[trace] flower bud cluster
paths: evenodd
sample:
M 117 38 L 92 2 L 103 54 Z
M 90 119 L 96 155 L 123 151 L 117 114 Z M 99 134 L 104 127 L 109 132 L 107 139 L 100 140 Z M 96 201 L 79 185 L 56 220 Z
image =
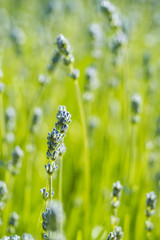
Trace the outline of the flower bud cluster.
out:
M 16 235 L 11 235 L 10 237 L 6 236 L 5 236 L 1 239 L 0 240 L 20 240 L 20 236 Z
M 22 236 L 22 240 L 34 240 L 33 236 L 32 235 L 28 233 L 24 233 Z
M 5 206 L 5 203 L 7 199 L 8 191 L 6 183 L 4 181 L 0 181 L 0 227 L 2 225 L 1 214 Z
M 151 221 L 151 216 L 153 216 L 155 212 L 155 209 L 157 200 L 157 196 L 156 196 L 154 191 L 151 192 L 146 194 L 146 215 L 147 219 L 145 223 L 145 225 L 147 232 L 151 232 L 153 228 L 153 223 Z
M 132 114 L 131 118 L 131 122 L 134 124 L 138 122 L 139 122 L 140 118 L 140 114 L 142 110 L 142 99 L 140 95 L 136 93 L 136 94 L 133 95 L 131 99 L 131 110 Z
M 59 155 L 60 154 L 62 153 L 62 149 L 64 149 L 64 144 L 62 144 L 65 136 L 68 129 L 68 125 L 71 121 L 71 116 L 69 112 L 67 111 L 65 106 L 59 106 L 57 116 L 57 121 L 51 133 L 48 133 L 47 142 L 48 149 L 46 154 L 48 159 L 55 161 Z
M 117 183 L 113 183 L 112 194 L 111 207 L 112 205 L 113 211 L 113 215 L 111 217 L 111 223 L 114 229 L 116 227 L 119 220 L 119 218 L 117 216 L 117 212 L 119 205 L 120 207 L 120 203 L 121 193 L 123 188 L 120 182 L 120 181 L 115 182 Z
M 92 66 L 87 67 L 85 73 L 85 84 L 84 88 L 85 90 L 83 96 L 84 101 L 89 102 L 87 101 L 92 101 L 94 97 L 94 90 L 96 90 L 99 86 L 99 82 L 97 74 L 97 70 L 94 66 L 90 65 Z M 87 97 L 90 96 L 89 98 Z
M 111 1 L 106 0 L 102 0 L 100 3 L 100 9 L 103 14 L 107 17 L 111 28 L 116 29 L 118 29 L 122 27 L 122 22 L 119 14 L 117 9 L 116 9 L 115 5 L 110 2 Z
M 64 224 L 65 219 L 65 215 L 63 210 L 62 205 L 59 201 L 53 200 L 51 200 L 47 205 L 47 207 L 45 211 L 44 211 L 42 215 L 43 223 L 42 221 L 42 226 L 45 232 L 43 234 L 43 239 L 47 239 L 50 240 L 50 238 L 48 236 L 48 232 L 53 233 L 58 232 L 59 230 L 61 219 L 60 213 L 62 213 L 62 224 Z
M 73 66 L 74 61 L 74 57 L 72 53 L 72 49 L 70 44 L 67 38 L 65 38 L 63 34 L 60 34 L 57 38 L 55 43 L 57 47 L 57 48 L 54 53 L 52 57 L 51 61 L 48 67 L 49 72 L 50 71 L 53 71 L 58 63 L 62 60 L 64 65 L 67 66 L 68 66 L 69 70 L 68 76 L 74 80 L 78 79 L 80 74 L 79 70 L 78 69 L 74 69 Z
M 102 47 L 103 37 L 103 32 L 101 27 L 100 24 L 96 23 L 92 23 L 92 25 L 91 23 L 88 30 L 89 34 L 89 35 L 91 39 L 91 41 L 92 53 L 93 57 L 98 58 L 100 58 L 102 54 L 101 47 Z
M 18 174 L 20 170 L 22 163 L 22 161 L 24 154 L 22 150 L 19 146 L 16 146 L 12 152 L 12 160 L 8 162 L 8 170 L 14 175 Z
M 111 51 L 114 53 L 115 57 L 114 61 L 113 62 L 114 64 L 118 64 L 119 63 L 118 54 L 119 53 L 121 48 L 127 41 L 127 37 L 124 31 L 123 25 L 122 23 L 122 19 L 119 13 L 117 8 L 116 8 L 114 4 L 113 4 L 108 0 L 102 0 L 100 3 L 100 9 L 103 14 L 107 17 L 110 27 L 112 30 L 116 30 L 116 32 L 113 37 L 111 44 Z
M 11 234 L 15 234 L 16 227 L 18 227 L 19 223 L 19 215 L 15 212 L 14 212 L 9 216 L 8 227 L 8 233 Z
M 38 130 L 38 125 L 39 127 L 42 117 L 43 113 L 42 108 L 38 107 L 37 106 L 34 110 L 32 120 L 30 131 L 34 133 Z
M 117 226 L 116 226 L 113 232 L 110 233 L 107 239 L 108 240 L 122 240 L 123 238 L 124 233 L 123 232 L 121 227 Z

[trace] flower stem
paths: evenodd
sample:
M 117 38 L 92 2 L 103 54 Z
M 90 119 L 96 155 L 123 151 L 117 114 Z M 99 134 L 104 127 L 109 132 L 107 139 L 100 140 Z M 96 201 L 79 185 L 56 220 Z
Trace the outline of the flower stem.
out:
M 62 205 L 62 182 L 63 168 L 63 157 L 60 157 L 60 165 L 59 169 L 60 167 L 59 172 L 59 200 L 61 203 Z M 63 228 L 62 213 L 62 208 L 60 208 L 60 231 L 61 235 L 63 232 Z
M 3 97 L 1 93 L 0 96 L 0 131 L 1 135 L 0 138 L 2 139 L 1 144 L 1 151 L 2 157 L 5 157 L 5 152 L 6 154 L 5 147 L 5 121 L 4 116 L 3 101 Z
M 49 200 L 52 200 L 52 175 L 49 175 L 49 180 L 48 178 L 49 182 Z
M 84 145 L 85 163 L 85 176 L 86 190 L 85 207 L 85 239 L 88 239 L 88 235 L 89 221 L 90 209 L 89 205 L 90 199 L 90 163 L 89 159 L 88 142 L 87 136 L 86 123 L 84 111 L 81 94 L 79 85 L 78 80 L 75 80 L 74 83 L 75 83 L 75 87 L 76 91 L 77 99 L 79 107 L 80 114 L 81 120 L 81 124 L 83 137 Z

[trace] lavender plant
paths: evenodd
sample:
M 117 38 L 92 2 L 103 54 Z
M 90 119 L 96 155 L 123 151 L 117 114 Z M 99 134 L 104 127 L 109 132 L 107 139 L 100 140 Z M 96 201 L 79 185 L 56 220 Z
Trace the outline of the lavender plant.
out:
M 54 193 L 53 194 L 52 185 L 52 177 L 53 173 L 57 170 L 56 160 L 57 160 L 60 154 L 61 156 L 64 148 L 64 144 L 63 141 L 68 129 L 68 125 L 71 121 L 71 116 L 69 112 L 67 111 L 65 106 L 59 106 L 57 116 L 57 121 L 51 133 L 48 133 L 47 141 L 47 145 L 48 147 L 46 155 L 48 160 L 48 164 L 45 165 L 45 168 L 48 175 L 49 182 L 48 193 L 45 188 L 41 189 L 41 192 L 44 200 L 50 200 L 50 203 L 48 203 L 46 210 L 42 215 L 43 220 L 43 224 L 42 224 L 44 231 L 42 235 L 44 239 L 51 239 L 52 237 L 52 232 L 56 230 L 57 229 L 54 229 L 50 228 L 51 222 L 53 220 L 54 212 L 53 214 L 53 210 L 54 209 L 49 206 L 52 205 L 52 197 Z M 59 211 L 59 221 L 56 225 L 61 225 L 61 227 L 63 226 L 62 211 L 61 207 Z M 62 180 L 61 183 L 62 185 Z M 47 219 L 49 218 L 50 220 Z
M 81 119 L 82 132 L 83 136 L 85 155 L 85 173 L 86 189 L 85 210 L 85 223 L 86 229 L 89 222 L 89 206 L 90 186 L 90 165 L 88 147 L 88 142 L 86 126 L 86 122 L 83 105 L 81 93 L 78 80 L 79 80 L 80 73 L 79 69 L 75 69 L 73 63 L 74 63 L 74 59 L 71 46 L 67 38 L 64 37 L 61 33 L 57 38 L 56 43 L 55 43 L 57 47 L 54 53 L 51 61 L 48 67 L 49 71 L 53 71 L 60 60 L 62 59 L 64 64 L 68 67 L 68 76 L 72 79 L 74 80 L 75 87 L 79 108 Z M 85 234 L 87 239 L 88 235 L 87 231 L 86 230 Z

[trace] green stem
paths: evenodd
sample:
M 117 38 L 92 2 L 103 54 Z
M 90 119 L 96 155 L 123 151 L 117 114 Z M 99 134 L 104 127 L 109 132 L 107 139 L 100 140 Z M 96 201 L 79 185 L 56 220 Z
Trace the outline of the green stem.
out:
M 28 232 L 29 230 L 29 220 L 31 205 L 31 191 L 32 175 L 32 167 L 33 153 L 29 155 L 28 155 L 26 159 L 27 159 L 26 164 L 27 164 L 26 169 L 26 185 L 24 195 L 25 196 L 24 199 L 24 210 L 23 208 L 24 217 L 25 227 Z M 31 141 L 31 137 L 30 135 L 30 140 L 29 142 L 33 143 L 32 139 Z
M 48 177 L 49 183 L 49 200 L 52 200 L 52 175 L 49 175 L 49 179 Z
M 2 139 L 1 144 L 1 151 L 2 157 L 5 157 L 6 150 L 5 147 L 5 136 L 6 132 L 5 127 L 5 120 L 4 116 L 3 101 L 3 97 L 1 93 L 0 95 L 0 124 L 1 122 L 0 127 L 0 134 L 1 134 L 0 138 Z
M 88 231 L 89 225 L 90 205 L 89 206 L 90 198 L 90 165 L 89 156 L 88 145 L 87 132 L 85 116 L 84 111 L 81 94 L 79 85 L 78 80 L 75 80 L 74 83 L 75 83 L 75 87 L 76 91 L 77 99 L 79 107 L 80 115 L 81 119 L 81 123 L 83 138 L 84 143 L 85 159 L 85 177 L 86 191 L 85 208 L 85 223 L 84 221 L 85 227 L 85 239 L 88 239 Z
M 60 157 L 60 165 L 59 169 L 60 167 L 59 172 L 59 200 L 61 203 L 62 205 L 62 182 L 63 168 L 63 157 Z M 60 209 L 60 232 L 62 235 L 63 231 L 63 227 L 62 212 L 62 206 Z
M 135 172 L 135 167 L 136 161 L 135 156 L 135 152 L 136 136 L 136 129 L 135 127 L 137 126 L 132 126 L 131 141 L 131 150 L 130 165 L 130 178 L 129 176 L 130 180 L 130 184 L 132 184 L 134 180 Z

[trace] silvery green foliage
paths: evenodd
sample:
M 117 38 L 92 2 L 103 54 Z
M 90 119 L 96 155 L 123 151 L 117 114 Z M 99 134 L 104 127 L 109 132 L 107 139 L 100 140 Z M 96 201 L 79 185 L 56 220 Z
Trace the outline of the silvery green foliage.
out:
M 62 220 L 63 224 L 65 220 L 65 215 L 63 210 L 62 205 L 59 201 L 53 200 L 49 202 L 45 211 L 42 215 L 43 221 L 42 226 L 45 231 L 51 231 L 51 232 L 59 230 L 60 222 L 61 222 L 61 218 L 60 214 L 62 211 Z
M 34 110 L 32 120 L 31 129 L 30 127 L 31 132 L 36 132 L 38 129 L 38 127 L 41 121 L 43 113 L 42 108 L 38 107 L 37 106 Z
M 121 240 L 122 239 L 124 234 L 121 227 L 120 226 L 116 226 L 114 230 L 114 232 L 116 236 L 117 240 Z
M 4 181 L 0 181 L 0 202 L 2 202 L 6 200 L 8 192 L 7 186 L 5 182 Z
M 11 107 L 8 107 L 5 111 L 5 117 L 7 129 L 10 130 L 10 131 L 15 129 L 16 121 L 15 123 L 16 117 L 16 112 L 14 108 L 10 106 Z
M 99 82 L 97 74 L 97 69 L 93 66 L 89 66 L 88 68 L 87 66 L 85 73 L 86 81 L 85 86 L 85 90 L 90 91 L 97 89 L 99 86 Z
M 106 0 L 102 0 L 101 2 L 100 0 L 100 9 L 105 16 L 107 16 L 109 23 L 112 28 L 118 29 L 122 27 L 122 22 L 119 14 L 117 9 L 116 9 L 115 5 L 113 5 L 110 1 Z
M 111 232 L 108 236 L 107 240 L 117 240 L 116 234 L 113 232 Z
M 0 93 L 3 93 L 5 89 L 5 84 L 1 82 L 0 83 Z
M 22 161 L 24 154 L 22 150 L 19 146 L 16 146 L 12 152 L 12 159 L 13 160 L 9 161 L 8 165 L 8 169 L 13 175 L 18 174 L 21 167 Z
M 22 236 L 22 240 L 34 240 L 33 236 L 32 235 L 28 233 L 24 233 Z
M 14 234 L 15 233 L 15 229 L 19 224 L 19 215 L 15 212 L 14 212 L 9 216 L 8 227 L 8 232 Z

